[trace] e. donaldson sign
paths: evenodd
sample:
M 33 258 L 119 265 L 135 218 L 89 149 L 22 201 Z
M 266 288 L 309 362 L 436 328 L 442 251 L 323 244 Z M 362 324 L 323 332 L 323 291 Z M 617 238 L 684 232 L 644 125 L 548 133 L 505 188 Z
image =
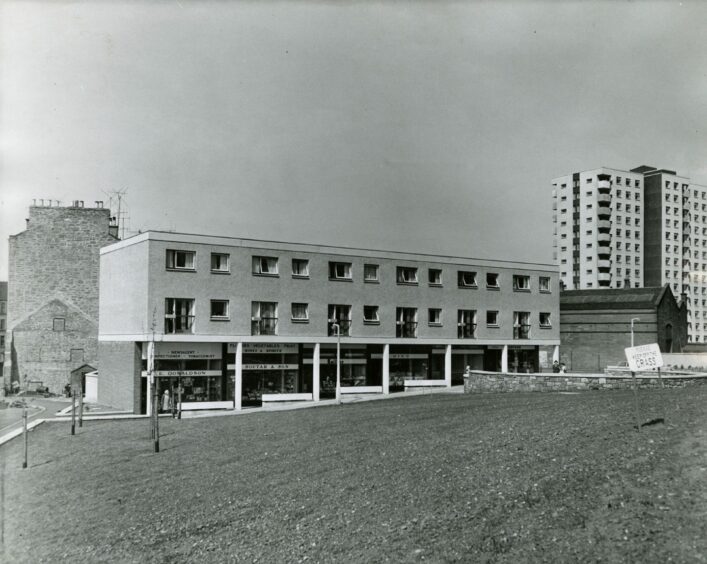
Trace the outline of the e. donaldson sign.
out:
M 634 347 L 625 348 L 625 352 L 630 370 L 634 372 L 655 369 L 663 366 L 663 361 L 659 346 L 656 343 Z

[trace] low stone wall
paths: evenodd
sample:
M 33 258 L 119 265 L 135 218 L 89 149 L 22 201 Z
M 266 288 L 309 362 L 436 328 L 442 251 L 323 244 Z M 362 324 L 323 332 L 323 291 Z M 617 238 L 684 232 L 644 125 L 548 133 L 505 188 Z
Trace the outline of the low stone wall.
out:
M 504 373 L 477 371 L 472 371 L 469 376 L 464 377 L 464 393 L 511 392 L 543 392 L 576 391 L 613 389 L 628 389 L 632 387 L 631 373 L 615 374 L 589 374 L 523 373 Z M 673 374 L 663 375 L 659 381 L 657 373 L 638 373 L 635 378 L 640 389 L 661 388 L 661 379 L 663 387 L 667 388 L 684 387 L 690 385 L 707 384 L 707 374 Z

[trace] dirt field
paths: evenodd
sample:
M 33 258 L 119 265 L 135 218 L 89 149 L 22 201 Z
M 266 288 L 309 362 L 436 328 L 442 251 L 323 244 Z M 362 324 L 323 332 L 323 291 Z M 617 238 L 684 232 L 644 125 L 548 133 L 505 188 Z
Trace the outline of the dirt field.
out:
M 437 395 L 268 414 L 161 422 L 161 453 L 153 454 L 147 421 L 89 422 L 72 438 L 67 424 L 47 423 L 31 433 L 30 468 L 21 470 L 22 443 L 18 439 L 2 447 L 3 562 L 415 562 L 419 561 L 508 562 L 706 562 L 707 552 L 707 386 L 681 390 L 647 391 L 640 394 L 642 421 L 664 417 L 665 422 L 634 430 L 631 392 L 589 392 L 578 394 Z

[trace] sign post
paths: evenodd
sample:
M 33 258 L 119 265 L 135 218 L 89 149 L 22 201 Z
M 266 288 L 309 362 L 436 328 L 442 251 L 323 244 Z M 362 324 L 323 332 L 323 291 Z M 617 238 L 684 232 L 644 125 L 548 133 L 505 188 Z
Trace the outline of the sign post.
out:
M 24 459 L 22 468 L 25 469 L 28 467 L 28 435 L 27 422 L 28 416 L 26 404 L 23 408 L 23 423 L 24 445 Z
M 635 347 L 624 348 L 628 364 L 631 371 L 634 396 L 634 405 L 636 425 L 637 431 L 640 432 L 640 428 L 638 404 L 636 375 L 636 371 L 655 369 L 660 369 L 663 365 L 663 359 L 658 344 L 654 343 Z

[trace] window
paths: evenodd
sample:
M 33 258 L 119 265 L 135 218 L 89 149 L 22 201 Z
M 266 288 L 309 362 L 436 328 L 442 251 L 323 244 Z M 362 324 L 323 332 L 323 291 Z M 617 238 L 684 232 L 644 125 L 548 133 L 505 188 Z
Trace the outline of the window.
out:
M 329 262 L 329 276 L 330 280 L 345 280 L 352 281 L 352 267 L 351 263 L 337 262 Z
M 498 316 L 499 311 L 491 310 L 487 310 L 486 315 L 486 322 L 487 326 L 492 327 L 499 327 Z
M 458 310 L 458 338 L 475 338 L 476 324 L 476 310 Z
M 254 275 L 271 276 L 278 276 L 278 259 L 274 257 L 252 256 L 252 272 Z
M 292 276 L 299 278 L 309 278 L 309 260 L 305 259 L 292 259 Z
M 212 320 L 229 320 L 229 300 L 211 300 L 210 304 L 211 309 L 210 316 Z
M 539 291 L 541 292 L 545 292 L 549 293 L 550 291 L 550 277 L 539 276 Z
M 191 251 L 171 250 L 166 250 L 166 268 L 173 270 L 195 270 L 195 252 Z
M 379 266 L 372 264 L 364 264 L 364 282 L 374 283 L 379 281 Z
M 458 271 L 458 287 L 477 287 L 476 272 L 466 271 Z
M 548 328 L 551 327 L 551 323 L 550 314 L 549 312 L 540 312 L 539 317 L 539 323 L 540 327 L 544 328 Z
M 378 306 L 370 306 L 363 305 L 363 318 L 364 324 L 378 324 L 380 323 L 379 319 Z
M 226 273 L 230 271 L 229 254 L 219 253 L 211 253 L 211 271 L 213 272 Z
M 486 288 L 499 289 L 499 277 L 498 273 L 486 273 Z M 566 248 L 563 249 L 566 250 Z
M 530 339 L 530 312 L 514 311 L 514 322 L 513 326 L 514 330 L 514 339 Z
M 64 331 L 65 329 L 65 318 L 53 318 L 53 331 Z
M 6 308 L 7 304 L 7 302 L 5 301 L 0 301 L 0 314 L 5 315 L 7 312 Z
M 396 337 L 403 338 L 413 338 L 417 337 L 417 308 L 412 308 L 398 307 L 396 310 Z
M 309 323 L 308 303 L 291 303 L 291 321 L 295 323 Z
M 428 308 L 428 324 L 432 326 L 442 326 L 441 318 L 441 314 L 442 310 L 438 308 Z
M 442 286 L 442 269 L 434 269 L 430 268 L 428 271 L 428 279 L 429 285 L 434 286 Z
M 344 336 L 350 336 L 351 316 L 351 306 L 349 305 L 330 304 L 328 307 L 328 336 L 337 336 L 337 331 L 336 326 L 338 325 L 339 335 Z
M 513 287 L 514 291 L 530 291 L 530 276 L 524 275 L 513 275 Z
M 169 334 L 184 333 L 193 333 L 194 329 L 194 299 L 170 298 L 166 298 L 165 303 L 165 327 L 164 332 Z
M 277 335 L 278 309 L 278 302 L 252 302 L 251 335 Z
M 4 335 L 0 335 L 0 350 L 4 350 L 5 344 L 5 337 Z M 2 353 L 0 353 L 0 357 L 2 357 Z
M 418 284 L 418 269 L 413 267 L 405 267 L 397 266 L 397 272 L 396 279 L 398 284 Z

